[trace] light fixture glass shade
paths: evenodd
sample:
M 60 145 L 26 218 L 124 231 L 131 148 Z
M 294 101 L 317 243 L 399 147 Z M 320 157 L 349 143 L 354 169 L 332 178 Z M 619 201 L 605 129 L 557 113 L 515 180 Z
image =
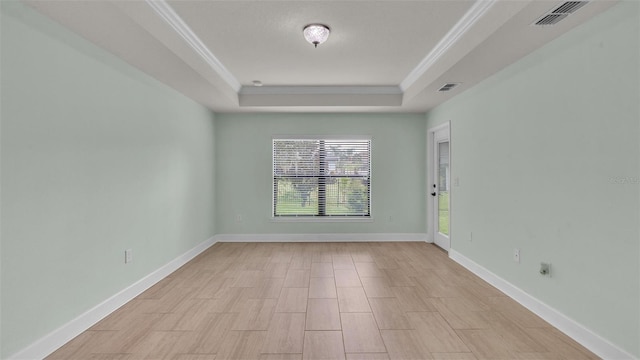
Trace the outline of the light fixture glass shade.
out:
M 303 32 L 305 39 L 316 47 L 320 44 L 324 43 L 328 38 L 330 34 L 330 30 L 328 26 L 320 24 L 311 24 L 304 27 Z

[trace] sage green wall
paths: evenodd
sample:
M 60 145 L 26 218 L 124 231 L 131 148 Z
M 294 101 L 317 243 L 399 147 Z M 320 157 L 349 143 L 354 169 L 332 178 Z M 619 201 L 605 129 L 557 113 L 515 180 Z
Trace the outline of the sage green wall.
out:
M 639 142 L 640 27 L 639 2 L 627 1 L 568 33 L 480 84 L 428 113 L 428 128 L 451 120 L 452 146 L 452 178 L 459 178 L 460 185 L 452 191 L 452 248 L 630 353 L 640 358 L 639 238 L 640 149 Z M 552 262 L 552 278 L 537 274 L 540 261 Z M 512 261 L 513 248 L 521 248 L 521 264 Z
M 2 1 L 2 49 L 1 171 L 2 201 L 1 208 L 2 358 L 10 356 L 214 235 L 214 115 L 208 110 L 126 64 L 17 2 Z M 133 263 L 124 265 L 124 251 L 133 248 Z
M 356 233 L 425 233 L 425 184 L 425 128 L 424 115 L 373 114 L 216 114 L 216 154 L 217 234 L 249 234 Z M 372 223 L 309 223 L 275 222 L 271 221 L 272 191 L 272 135 L 368 135 L 372 137 Z M 239 214 L 242 221 L 236 221 Z

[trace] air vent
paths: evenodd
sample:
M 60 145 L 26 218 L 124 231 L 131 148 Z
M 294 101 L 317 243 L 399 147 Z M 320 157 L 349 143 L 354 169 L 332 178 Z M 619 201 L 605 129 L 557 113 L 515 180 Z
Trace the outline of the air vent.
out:
M 447 83 L 442 86 L 442 87 L 437 90 L 440 92 L 445 92 L 449 91 L 460 84 L 461 83 Z
M 535 25 L 554 25 L 560 21 L 568 16 L 567 14 L 548 14 L 543 17 L 536 22 Z
M 534 22 L 534 25 L 543 26 L 556 24 L 588 3 L 588 1 L 567 1 L 558 6 L 544 15 Z
M 564 3 L 551 12 L 557 14 L 569 14 L 574 12 L 580 8 L 587 4 L 587 1 L 569 1 Z

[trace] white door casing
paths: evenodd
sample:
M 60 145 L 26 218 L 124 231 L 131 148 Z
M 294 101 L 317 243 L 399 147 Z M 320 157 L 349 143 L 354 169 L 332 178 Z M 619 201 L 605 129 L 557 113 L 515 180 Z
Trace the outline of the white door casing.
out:
M 450 249 L 450 236 L 451 232 L 450 221 L 451 174 L 450 137 L 450 127 L 448 122 L 429 131 L 431 157 L 431 161 L 428 190 L 430 199 L 430 232 L 431 238 L 436 245 L 447 251 Z

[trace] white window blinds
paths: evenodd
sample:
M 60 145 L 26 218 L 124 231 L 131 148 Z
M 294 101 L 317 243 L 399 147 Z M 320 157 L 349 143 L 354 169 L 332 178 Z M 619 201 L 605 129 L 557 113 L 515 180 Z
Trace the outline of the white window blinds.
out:
M 370 217 L 370 182 L 371 140 L 353 139 L 316 139 L 273 139 L 273 217 L 298 216 L 310 216 L 314 217 L 331 216 L 351 216 Z

